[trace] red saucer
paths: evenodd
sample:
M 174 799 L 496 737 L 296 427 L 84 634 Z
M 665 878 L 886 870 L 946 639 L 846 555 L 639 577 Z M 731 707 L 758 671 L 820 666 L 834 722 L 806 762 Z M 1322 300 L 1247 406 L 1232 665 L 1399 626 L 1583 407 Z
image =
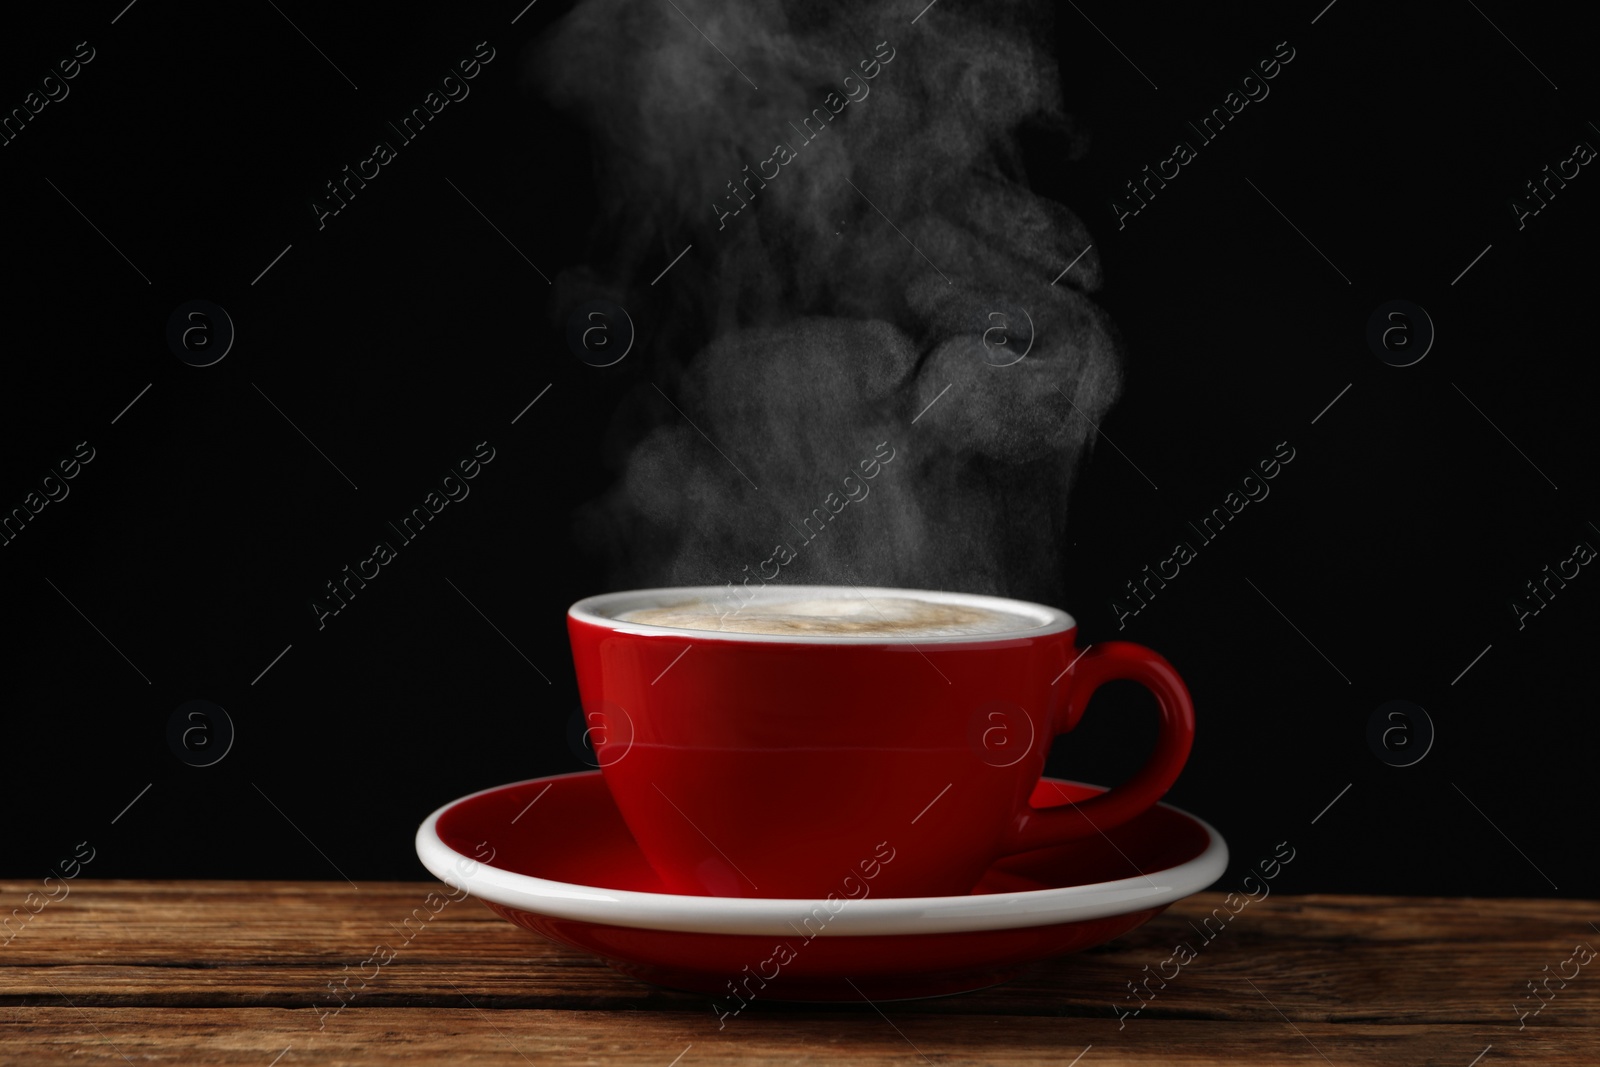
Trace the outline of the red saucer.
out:
M 1228 849 L 1219 834 L 1202 820 L 1162 804 L 1103 835 L 1008 858 L 994 864 L 972 895 L 822 901 L 691 896 L 664 893 L 618 813 L 598 770 L 510 784 L 465 797 L 438 810 L 418 829 L 417 848 L 424 865 L 443 881 L 477 895 L 502 918 L 566 945 L 598 955 L 622 973 L 657 985 L 711 994 L 727 1013 L 752 1000 L 854 1001 L 920 997 L 968 991 L 1009 980 L 1031 962 L 1100 945 L 1148 921 L 1176 901 L 1213 883 L 1225 869 Z M 1101 788 L 1046 778 L 1035 791 L 1034 803 L 1043 806 L 1095 796 Z

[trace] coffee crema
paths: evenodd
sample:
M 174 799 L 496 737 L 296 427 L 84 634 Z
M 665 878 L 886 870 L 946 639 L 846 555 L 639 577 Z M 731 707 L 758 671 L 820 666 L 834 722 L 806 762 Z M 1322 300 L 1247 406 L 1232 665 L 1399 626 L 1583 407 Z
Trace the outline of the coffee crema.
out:
M 718 610 L 715 602 L 704 600 L 626 611 L 615 616 L 618 621 L 697 630 L 770 635 L 878 635 L 909 638 L 981 635 L 1039 628 L 1043 624 L 1035 617 L 965 604 L 922 600 L 905 597 L 830 597 L 756 600 L 735 611 Z

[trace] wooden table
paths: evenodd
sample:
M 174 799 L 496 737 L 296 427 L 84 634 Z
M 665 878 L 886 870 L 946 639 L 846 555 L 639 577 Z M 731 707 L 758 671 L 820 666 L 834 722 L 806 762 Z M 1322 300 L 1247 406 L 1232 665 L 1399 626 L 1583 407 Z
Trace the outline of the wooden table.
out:
M 582 1063 L 670 1065 L 798 1063 L 899 1064 L 1310 1064 L 1571 1065 L 1600 1063 L 1600 965 L 1570 963 L 1577 942 L 1600 947 L 1600 905 L 1589 902 L 1274 895 L 1246 910 L 1160 990 L 1139 1015 L 1118 1019 L 1113 1003 L 1132 1008 L 1126 985 L 1158 967 L 1179 940 L 1199 941 L 1189 924 L 1220 903 L 1219 893 L 1191 898 L 1111 946 L 1042 964 L 1008 986 L 951 998 L 827 1008 L 754 1003 L 720 1030 L 706 998 L 648 987 L 503 922 L 472 900 L 449 904 L 387 964 L 368 963 L 375 945 L 402 943 L 396 928 L 436 883 L 145 882 L 80 880 L 0 944 L 0 1064 L 191 1063 L 294 1067 L 305 1064 L 434 1063 L 517 1066 Z M 359 996 L 335 998 L 327 984 L 364 969 L 372 978 Z M 0 900 L 9 911 L 39 884 L 0 883 Z M 1551 978 L 1543 1002 L 1533 1000 L 1526 982 L 1576 970 L 1575 978 Z

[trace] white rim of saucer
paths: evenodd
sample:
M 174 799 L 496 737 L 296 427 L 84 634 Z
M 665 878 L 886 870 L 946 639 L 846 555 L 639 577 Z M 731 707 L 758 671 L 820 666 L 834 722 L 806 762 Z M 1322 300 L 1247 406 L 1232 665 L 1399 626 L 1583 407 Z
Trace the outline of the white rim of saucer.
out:
M 435 825 L 445 811 L 476 797 L 527 784 L 597 774 L 591 770 L 509 783 L 464 796 L 432 812 L 416 832 L 416 851 L 425 868 L 446 884 L 488 901 L 544 916 L 628 928 L 712 934 L 791 935 L 797 923 L 814 916 L 822 919 L 820 933 L 829 936 L 915 935 L 1026 928 L 1107 917 L 1171 903 L 1207 888 L 1223 875 L 1230 854 L 1223 838 L 1209 823 L 1171 805 L 1160 804 L 1199 825 L 1209 837 L 1201 854 L 1173 867 L 1119 880 L 1057 888 L 976 895 L 845 899 L 831 914 L 825 900 L 697 896 L 609 889 L 551 880 L 501 869 L 469 857 L 442 842 Z M 458 869 L 463 860 L 476 867 L 467 874 Z
M 1038 619 L 1039 625 L 1023 629 L 990 633 L 940 636 L 898 637 L 888 634 L 779 635 L 693 629 L 627 622 L 614 617 L 618 613 L 650 607 L 668 606 L 675 601 L 716 600 L 729 594 L 727 586 L 686 586 L 621 591 L 586 597 L 568 608 L 569 617 L 620 633 L 644 636 L 669 636 L 697 641 L 721 640 L 742 642 L 821 645 L 858 644 L 982 644 L 1026 638 L 1036 638 L 1073 629 L 1076 621 L 1066 611 L 1036 603 L 991 595 L 901 588 L 769 583 L 754 591 L 756 600 L 829 597 L 870 600 L 871 596 L 916 598 L 938 603 L 978 607 Z

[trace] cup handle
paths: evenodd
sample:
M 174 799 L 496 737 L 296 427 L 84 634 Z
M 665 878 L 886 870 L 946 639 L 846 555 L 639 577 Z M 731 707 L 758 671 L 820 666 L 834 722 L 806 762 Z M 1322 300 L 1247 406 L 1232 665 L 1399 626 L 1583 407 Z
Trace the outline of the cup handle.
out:
M 1007 854 L 1031 850 L 1094 834 L 1127 821 L 1155 804 L 1176 780 L 1190 752 L 1194 731 L 1194 712 L 1189 692 L 1173 667 L 1160 654 L 1131 642 L 1109 641 L 1095 645 L 1083 653 L 1072 670 L 1074 678 L 1052 736 L 1060 736 L 1075 728 L 1096 688 L 1108 681 L 1127 679 L 1141 683 L 1155 696 L 1159 710 L 1159 729 L 1154 751 L 1144 766 L 1129 779 L 1106 792 L 1083 801 L 1038 809 L 1026 801 L 1013 819 L 1003 850 Z

